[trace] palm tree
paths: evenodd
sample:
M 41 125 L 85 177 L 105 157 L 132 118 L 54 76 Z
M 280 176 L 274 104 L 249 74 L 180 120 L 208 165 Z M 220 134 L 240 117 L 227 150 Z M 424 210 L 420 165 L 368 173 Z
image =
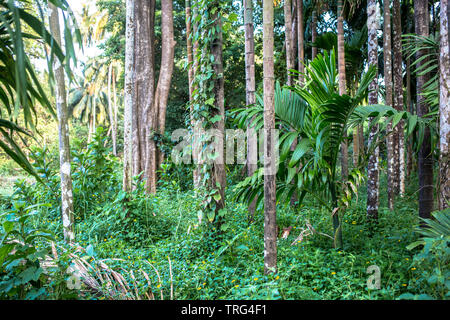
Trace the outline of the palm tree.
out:
M 292 194 L 297 193 L 300 205 L 307 193 L 313 197 L 333 214 L 334 234 L 334 245 L 339 248 L 342 244 L 340 216 L 344 208 L 348 206 L 351 199 L 351 194 L 356 192 L 363 178 L 363 171 L 370 157 L 389 133 L 384 130 L 389 122 L 395 128 L 400 118 L 408 119 L 412 116 L 406 112 L 398 113 L 391 107 L 378 105 L 360 106 L 366 99 L 369 88 L 376 74 L 376 69 L 373 65 L 367 72 L 360 77 L 359 85 L 353 97 L 338 94 L 338 74 L 334 50 L 329 54 L 325 51 L 323 57 L 320 53 L 306 68 L 305 79 L 306 86 L 297 85 L 293 88 L 282 88 L 277 84 L 274 101 L 275 105 L 276 128 L 281 128 L 279 143 L 280 161 L 276 182 L 277 197 L 279 202 L 289 202 Z M 344 132 L 363 124 L 369 120 L 369 129 L 377 124 L 383 117 L 382 130 L 378 131 L 369 144 L 367 153 L 361 156 L 357 167 L 352 168 L 346 180 L 342 181 L 337 175 L 337 167 L 341 143 L 344 138 Z M 264 171 L 262 167 L 251 176 L 237 185 L 237 199 L 250 202 L 257 197 L 260 205 L 263 192 L 262 176 Z M 251 119 L 255 119 L 255 129 L 257 130 L 263 126 L 264 102 L 258 95 L 255 107 L 235 109 L 234 113 L 238 127 L 245 128 Z M 414 121 L 408 121 L 408 133 L 418 124 Z M 296 138 L 299 142 L 295 149 L 291 150 L 292 143 Z M 418 120 L 422 128 L 426 124 Z
M 87 123 L 89 130 L 88 141 L 90 142 L 96 131 L 97 124 L 101 124 L 105 122 L 108 114 L 109 116 L 110 127 L 112 128 L 114 122 L 112 108 L 110 108 L 110 98 L 105 91 L 106 83 L 108 76 L 109 67 L 104 63 L 94 60 L 87 63 L 83 71 L 83 77 L 79 82 L 81 86 L 70 91 L 69 111 L 73 117 L 78 119 L 83 123 Z

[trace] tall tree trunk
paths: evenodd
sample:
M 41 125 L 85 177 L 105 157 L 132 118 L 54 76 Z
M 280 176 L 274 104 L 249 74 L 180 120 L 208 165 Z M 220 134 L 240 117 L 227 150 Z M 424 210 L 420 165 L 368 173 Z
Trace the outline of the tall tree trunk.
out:
M 311 26 L 311 42 L 314 44 L 317 38 L 317 13 L 316 9 L 313 9 L 312 13 Z M 312 46 L 312 61 L 317 55 L 318 51 L 317 46 L 313 45 Z
M 113 67 L 112 74 L 112 80 L 113 100 L 113 110 L 114 114 L 113 129 L 112 133 L 113 137 L 113 155 L 117 157 L 117 135 L 118 115 L 117 95 L 116 88 L 116 73 L 114 68 Z
M 135 29 L 134 0 L 126 0 L 126 33 L 125 56 L 125 74 L 124 97 L 124 103 L 125 107 L 124 114 L 124 143 L 123 166 L 123 191 L 131 191 L 132 185 L 132 169 L 133 165 L 132 160 L 132 114 L 134 99 L 133 95 L 134 91 L 134 47 Z
M 192 32 L 191 27 L 192 29 L 191 16 L 191 9 L 190 0 L 186 0 L 185 3 L 186 25 L 186 32 L 187 54 L 188 70 L 189 92 L 189 100 L 192 101 L 193 97 L 193 82 L 194 76 L 193 55 L 193 51 L 191 35 Z M 190 107 L 192 111 L 192 104 Z M 191 120 L 191 124 L 193 124 L 192 119 Z
M 213 70 L 216 76 L 214 80 L 214 95 L 215 99 L 214 104 L 215 108 L 212 108 L 211 117 L 220 116 L 220 120 L 213 123 L 212 128 L 219 134 L 215 139 L 220 139 L 219 144 L 219 155 L 213 165 L 211 176 L 211 184 L 210 188 L 214 189 L 218 189 L 220 195 L 220 199 L 214 199 L 215 203 L 216 223 L 216 227 L 219 231 L 224 217 L 220 215 L 220 210 L 225 207 L 225 194 L 226 180 L 224 154 L 225 128 L 224 88 L 223 65 L 223 45 L 222 22 L 222 17 L 219 0 L 216 0 L 211 7 L 216 9 L 212 16 L 216 31 L 215 38 L 212 42 L 211 53 L 214 57 Z
M 73 195 L 71 175 L 70 153 L 68 117 L 64 69 L 60 61 L 56 58 L 54 63 L 56 86 L 55 90 L 57 115 L 58 121 L 59 145 L 60 172 L 61 202 L 61 211 L 63 227 L 64 240 L 69 243 L 75 241 L 73 207 Z M 53 4 L 49 2 L 49 9 L 50 31 L 57 43 L 61 48 L 61 38 L 58 9 Z
M 192 124 L 194 136 L 193 137 L 193 160 L 194 164 L 193 177 L 194 189 L 198 189 L 201 185 L 202 180 L 201 175 L 199 156 L 200 151 L 197 143 L 196 142 L 197 138 L 197 134 L 200 130 L 202 124 L 198 121 L 194 121 L 194 123 Z M 198 64 L 196 56 L 199 54 L 199 45 L 198 41 L 193 41 L 193 53 L 194 57 L 193 66 L 193 71 L 194 79 L 198 71 Z M 198 14 L 198 9 L 196 5 L 193 8 L 193 20 L 192 18 L 193 23 L 192 27 L 194 36 L 198 31 L 198 25 L 196 21 Z M 192 88 L 193 92 L 196 88 Z
M 157 120 L 158 121 L 157 130 L 162 136 L 165 131 L 165 124 L 166 112 L 171 82 L 174 66 L 174 58 L 175 46 L 173 24 L 173 7 L 172 0 L 167 0 L 165 1 L 161 1 L 161 37 L 162 41 L 161 64 L 158 83 L 156 88 L 154 108 L 158 115 Z M 158 150 L 157 153 L 157 163 L 158 169 L 164 159 L 164 154 Z
M 113 147 L 113 155 L 117 155 L 115 154 L 116 144 L 116 138 L 114 134 L 114 113 L 111 98 L 111 92 L 113 72 L 113 65 L 111 62 L 108 69 L 108 85 L 107 89 L 108 93 L 108 110 L 110 125 L 111 135 Z
M 410 59 L 409 56 L 406 62 L 406 83 L 407 105 L 407 111 L 409 111 L 412 115 L 414 112 L 412 104 L 411 82 L 411 69 L 410 71 L 411 65 Z M 409 180 L 412 172 L 413 162 L 413 158 L 412 143 L 408 137 L 407 144 L 407 162 L 406 175 L 406 179 Z
M 403 98 L 402 49 L 402 42 L 401 35 L 402 31 L 401 22 L 401 17 L 400 0 L 393 0 L 393 40 L 394 62 L 393 74 L 394 80 L 394 108 L 399 111 L 403 111 L 404 107 Z M 396 137 L 395 141 L 396 145 L 395 163 L 396 185 L 397 191 L 402 197 L 405 192 L 405 153 L 404 130 L 404 122 L 401 120 L 396 129 L 395 133 Z
M 272 0 L 263 0 L 263 43 L 264 105 L 264 166 L 265 170 L 264 175 L 264 270 L 266 274 L 277 272 L 277 252 L 276 197 L 276 175 L 274 171 L 275 163 L 273 137 L 275 126 L 274 93 L 274 9 Z
M 246 105 L 252 105 L 256 102 L 255 97 L 256 84 L 255 77 L 255 54 L 254 49 L 255 45 L 254 40 L 253 9 L 252 0 L 244 0 L 245 47 L 245 55 L 246 77 Z M 252 176 L 257 168 L 257 142 L 256 132 L 250 124 L 247 134 L 247 175 Z M 255 211 L 257 198 L 249 206 L 249 221 L 253 221 Z
M 344 23 L 343 10 L 343 0 L 338 0 L 337 5 L 338 14 L 337 29 L 338 60 L 339 82 L 339 94 L 342 95 L 346 94 L 346 80 L 345 57 L 345 43 L 343 21 Z M 344 134 L 344 141 L 341 145 L 341 170 L 343 180 L 346 181 L 348 177 L 348 145 L 346 141 L 348 135 Z
M 378 219 L 379 177 L 378 165 L 379 161 L 378 156 L 379 151 L 377 146 L 373 154 L 369 155 L 368 168 L 367 195 L 367 216 L 369 220 L 375 221 Z M 377 5 L 375 0 L 368 0 L 367 7 L 367 13 L 368 17 L 367 21 L 368 33 L 368 64 L 371 65 L 377 66 L 378 62 L 378 54 L 377 31 L 378 27 L 377 18 Z M 378 92 L 377 76 L 369 86 L 369 96 L 368 100 L 369 104 L 377 104 L 378 100 L 377 96 Z M 374 125 L 369 134 L 369 145 L 376 142 L 374 140 L 377 134 L 378 126 Z
M 304 66 L 305 55 L 304 46 L 304 33 L 303 4 L 303 0 L 296 0 L 297 2 L 297 28 L 298 50 L 298 69 L 300 73 L 299 76 L 299 81 L 300 85 L 304 85 L 304 76 L 303 74 L 305 69 Z
M 448 0 L 441 0 L 440 31 L 440 114 L 440 153 L 439 164 L 440 186 L 440 197 L 439 206 L 440 210 L 444 210 L 450 206 L 450 52 L 450 46 L 448 29 L 449 25 L 448 14 Z
M 427 125 L 424 130 L 424 138 L 419 150 L 418 158 L 419 188 L 419 216 L 423 218 L 430 218 L 430 215 L 433 210 L 433 163 L 431 145 L 431 136 L 429 127 Z M 428 5 L 428 1 L 424 0 L 414 0 L 415 29 L 415 33 L 420 36 L 429 36 Z M 417 75 L 416 79 L 417 83 L 417 116 L 422 117 L 429 112 L 429 108 L 425 100 L 425 97 L 421 94 L 424 88 L 424 84 L 428 81 L 429 77 L 426 73 L 425 75 Z M 420 60 L 422 57 L 427 54 L 427 50 L 420 50 L 416 56 L 416 61 L 421 61 L 417 63 L 417 68 L 427 62 L 427 59 Z
M 384 54 L 384 71 L 385 93 L 385 102 L 387 106 L 393 107 L 393 93 L 392 70 L 392 57 L 391 24 L 390 0 L 384 0 L 384 34 L 383 32 L 384 40 L 383 48 Z M 395 180 L 394 175 L 395 174 L 394 167 L 394 133 L 388 135 L 386 143 L 387 145 L 387 174 L 388 206 L 390 210 L 394 210 L 394 198 L 395 194 L 394 181 Z M 387 127 L 388 132 L 392 132 L 392 125 L 390 122 Z
M 287 78 L 287 85 L 291 86 L 293 83 L 293 78 L 289 70 L 294 69 L 295 65 L 294 61 L 294 56 L 292 38 L 292 5 L 291 0 L 285 0 L 284 7 L 285 31 L 286 56 Z
M 147 193 L 155 193 L 156 189 L 157 151 L 156 144 L 153 138 L 154 134 L 158 127 L 158 110 L 156 110 L 154 102 L 155 97 L 154 44 L 155 0 L 135 0 L 135 22 L 136 26 L 135 33 L 135 59 L 134 63 L 135 69 L 134 97 L 135 103 L 133 106 L 133 173 L 135 176 L 143 173 L 141 177 L 145 182 L 145 188 Z

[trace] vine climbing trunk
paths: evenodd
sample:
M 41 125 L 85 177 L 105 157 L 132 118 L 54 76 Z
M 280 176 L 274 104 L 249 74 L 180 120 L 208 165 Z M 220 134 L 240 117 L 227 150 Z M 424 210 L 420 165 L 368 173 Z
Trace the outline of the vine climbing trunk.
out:
M 54 72 L 56 84 L 55 91 L 56 104 L 58 123 L 59 145 L 60 172 L 61 204 L 61 211 L 63 227 L 64 240 L 70 243 L 75 241 L 73 207 L 73 195 L 71 173 L 68 116 L 64 70 L 63 66 L 59 60 L 55 57 L 54 64 Z M 53 4 L 49 2 L 49 13 L 50 31 L 57 44 L 61 47 L 61 34 L 60 30 L 58 9 Z
M 276 182 L 275 165 L 273 137 L 275 126 L 274 93 L 274 9 L 272 0 L 263 0 L 263 63 L 264 113 L 264 273 L 277 273 L 277 246 L 276 203 Z

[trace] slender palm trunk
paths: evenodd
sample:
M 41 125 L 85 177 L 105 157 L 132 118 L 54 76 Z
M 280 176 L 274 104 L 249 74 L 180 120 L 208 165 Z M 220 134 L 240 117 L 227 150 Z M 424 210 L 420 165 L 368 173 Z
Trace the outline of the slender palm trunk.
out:
M 412 104 L 411 81 L 411 62 L 409 56 L 406 62 L 406 83 L 407 105 L 407 111 L 409 111 L 412 115 L 414 112 Z M 408 180 L 410 179 L 413 168 L 413 156 L 412 143 L 408 138 L 407 143 L 407 151 L 406 178 L 404 178 Z
M 55 89 L 58 124 L 59 142 L 60 176 L 61 180 L 60 184 L 61 192 L 61 211 L 63 227 L 64 240 L 69 243 L 75 241 L 73 207 L 73 195 L 71 175 L 70 152 L 68 118 L 64 69 L 60 61 L 56 58 L 54 62 L 55 75 L 56 85 Z M 58 9 L 53 4 L 48 2 L 50 14 L 49 16 L 50 22 L 50 31 L 57 44 L 61 47 L 61 35 L 60 30 Z
M 286 82 L 289 86 L 293 84 L 293 78 L 291 74 L 290 69 L 294 69 L 294 56 L 292 38 L 292 7 L 291 0 L 285 0 L 284 7 L 285 29 L 286 56 L 287 78 Z
M 273 137 L 275 126 L 274 93 L 274 9 L 272 0 L 263 0 L 263 43 L 264 103 L 264 165 L 265 169 L 264 176 L 264 270 L 266 274 L 277 272 L 277 259 L 276 204 L 276 175 L 274 171 L 275 163 Z
M 314 44 L 317 38 L 317 11 L 314 9 L 313 9 L 311 21 L 311 42 Z M 313 45 L 312 48 L 312 61 L 317 55 L 318 51 L 317 46 Z
M 297 35 L 298 43 L 298 69 L 300 73 L 299 76 L 299 81 L 300 85 L 304 85 L 304 62 L 305 58 L 304 43 L 304 33 L 303 4 L 303 0 L 297 0 L 297 24 L 298 32 L 297 30 L 298 37 Z
M 134 99 L 133 95 L 134 81 L 134 50 L 135 26 L 134 17 L 134 0 L 126 0 L 126 34 L 125 57 L 125 74 L 124 97 L 124 103 L 125 107 L 124 114 L 124 144 L 123 167 L 123 191 L 131 191 L 132 185 L 132 114 Z
M 403 111 L 404 107 L 403 90 L 402 46 L 401 31 L 402 33 L 401 21 L 400 0 L 393 0 L 393 37 L 394 65 L 393 71 L 394 83 L 394 108 L 399 111 Z M 395 134 L 396 151 L 394 156 L 396 162 L 395 166 L 396 182 L 396 192 L 403 196 L 405 192 L 405 153 L 404 130 L 404 122 L 401 120 L 396 129 Z
M 419 216 L 423 218 L 430 218 L 430 215 L 433 210 L 433 162 L 431 146 L 431 135 L 429 127 L 427 125 L 424 130 L 424 134 L 423 141 L 420 147 L 418 156 L 419 190 Z M 415 33 L 420 36 L 428 36 L 429 34 L 428 1 L 424 0 L 414 0 L 415 24 Z M 422 93 L 425 84 L 429 78 L 427 74 L 422 75 L 417 75 L 416 79 L 417 83 L 417 116 L 422 117 L 429 112 L 429 108 Z M 420 59 L 427 53 L 426 50 L 420 50 L 416 55 L 417 64 L 417 68 L 427 62 L 427 59 Z
M 108 110 L 110 125 L 111 136 L 113 145 L 113 154 L 115 155 L 116 142 L 113 128 L 114 126 L 114 113 L 112 105 L 111 96 L 112 79 L 113 75 L 112 68 L 113 70 L 113 65 L 112 62 L 109 66 L 108 73 L 108 89 L 107 87 L 108 94 Z
M 337 31 L 338 58 L 339 84 L 339 94 L 342 95 L 346 94 L 346 79 L 345 56 L 345 47 L 344 28 L 343 24 L 344 20 L 343 13 L 343 0 L 338 0 L 337 5 L 338 14 Z M 348 145 L 346 141 L 348 135 L 344 134 L 344 140 L 341 145 L 341 171 L 343 180 L 346 180 L 348 176 Z
M 378 155 L 378 146 L 373 153 L 369 156 L 368 167 L 367 196 L 367 216 L 370 220 L 374 221 L 378 219 L 379 186 Z M 378 53 L 377 32 L 378 26 L 376 13 L 377 9 L 375 0 L 368 0 L 367 7 L 368 21 L 367 19 L 368 33 L 368 61 L 369 65 L 377 66 L 378 58 L 377 60 Z M 378 88 L 377 79 L 376 76 L 369 87 L 369 104 L 377 104 L 378 100 L 377 93 L 378 95 Z M 369 145 L 376 142 L 374 140 L 377 134 L 378 126 L 374 125 L 369 134 Z
M 253 105 L 255 102 L 255 92 L 256 88 L 255 73 L 254 31 L 253 18 L 253 9 L 252 0 L 244 0 L 244 5 L 245 43 L 245 55 L 246 77 L 246 105 Z M 252 126 L 250 125 L 247 131 L 247 175 L 252 176 L 257 168 L 257 140 L 256 133 Z M 249 221 L 253 221 L 255 211 L 257 198 L 249 206 Z
M 392 52 L 391 27 L 390 0 L 384 0 L 384 34 L 383 32 L 384 40 L 383 48 L 384 54 L 384 71 L 385 93 L 385 102 L 387 106 L 393 106 L 393 93 L 392 70 Z M 390 210 L 394 210 L 394 198 L 395 194 L 394 181 L 395 180 L 394 175 L 394 133 L 388 135 L 386 143 L 387 145 L 387 179 L 388 183 L 387 187 L 388 191 L 387 197 L 388 199 L 388 206 Z M 387 127 L 388 132 L 392 132 L 392 125 L 390 122 Z
M 113 67 L 112 74 L 112 80 L 113 100 L 113 110 L 114 114 L 113 127 L 112 133 L 113 139 L 113 155 L 117 157 L 117 135 L 118 115 L 117 95 L 116 90 L 116 75 L 115 70 Z
M 448 17 L 448 0 L 441 0 L 440 31 L 440 152 L 439 165 L 440 187 L 440 194 L 439 205 L 440 211 L 450 207 L 450 52 L 450 47 L 448 27 L 449 22 Z
M 199 159 L 200 150 L 199 146 L 197 142 L 198 138 L 198 131 L 199 133 L 201 128 L 201 124 L 198 120 L 193 123 L 193 130 L 194 134 L 193 139 L 193 160 L 194 164 L 193 177 L 194 188 L 197 189 L 200 187 L 202 182 L 200 166 L 201 159 Z M 193 33 L 196 34 L 198 30 L 198 25 L 196 21 L 198 14 L 198 9 L 196 5 L 193 8 L 193 26 L 192 24 Z M 200 54 L 199 49 L 199 45 L 198 41 L 193 41 L 193 53 L 194 57 L 195 57 Z M 193 67 L 193 73 L 194 77 L 198 74 L 198 59 L 194 58 Z M 193 88 L 194 91 L 197 88 Z

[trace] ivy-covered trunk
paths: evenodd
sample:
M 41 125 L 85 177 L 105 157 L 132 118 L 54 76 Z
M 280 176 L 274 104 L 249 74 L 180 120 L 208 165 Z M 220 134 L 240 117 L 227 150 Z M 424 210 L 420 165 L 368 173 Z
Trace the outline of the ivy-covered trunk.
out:
M 68 115 L 66 96 L 65 78 L 63 64 L 55 57 L 54 64 L 54 70 L 56 84 L 55 89 L 56 106 L 58 122 L 59 148 L 60 170 L 61 206 L 64 239 L 67 243 L 75 241 L 73 207 L 73 192 L 72 188 L 70 150 L 69 138 Z M 49 9 L 50 31 L 57 44 L 61 47 L 61 35 L 60 30 L 58 9 L 53 4 L 49 2 Z

